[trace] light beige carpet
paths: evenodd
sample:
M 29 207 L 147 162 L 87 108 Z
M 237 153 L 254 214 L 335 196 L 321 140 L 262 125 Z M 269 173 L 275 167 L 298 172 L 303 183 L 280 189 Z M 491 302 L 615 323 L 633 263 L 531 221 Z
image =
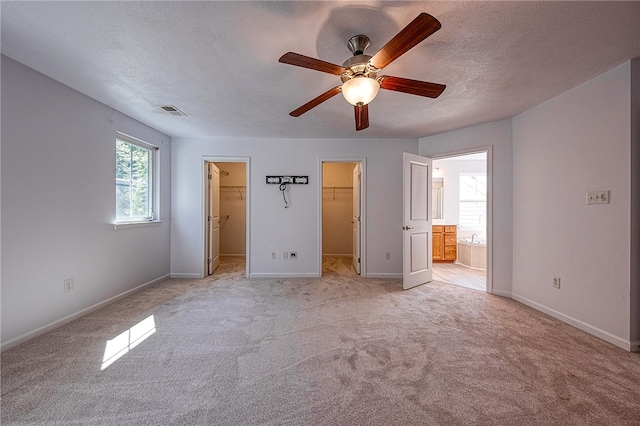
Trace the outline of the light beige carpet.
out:
M 2 354 L 2 424 L 111 425 L 541 425 L 640 425 L 640 355 L 629 353 L 516 302 L 443 283 L 435 282 L 404 292 L 399 281 L 357 278 L 340 262 L 330 265 L 323 279 L 246 280 L 238 268 L 227 264 L 218 274 L 203 280 L 168 280 Z M 128 335 L 126 352 L 103 363 L 108 340 L 120 340 Z

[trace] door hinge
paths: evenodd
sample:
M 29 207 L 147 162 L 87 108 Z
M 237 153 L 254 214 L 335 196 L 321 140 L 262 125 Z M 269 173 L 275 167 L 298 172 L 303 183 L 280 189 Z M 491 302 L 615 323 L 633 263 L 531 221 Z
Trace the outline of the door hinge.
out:
M 211 264 L 212 263 L 212 259 L 210 258 L 208 258 L 207 261 L 208 264 Z
M 210 172 L 208 175 L 208 179 L 211 180 L 212 179 L 212 175 Z
M 211 222 L 213 218 L 212 216 L 208 216 L 207 220 L 209 221 L 207 222 Z
M 360 256 L 357 260 L 359 264 L 361 261 Z

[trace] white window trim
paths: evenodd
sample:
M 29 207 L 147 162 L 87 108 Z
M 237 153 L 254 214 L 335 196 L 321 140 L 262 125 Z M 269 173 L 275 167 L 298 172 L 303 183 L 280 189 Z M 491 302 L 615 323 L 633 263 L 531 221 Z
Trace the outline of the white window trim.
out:
M 162 221 L 158 220 L 152 220 L 154 221 L 131 222 L 119 222 L 113 224 L 114 230 L 118 230 L 138 228 L 143 227 L 154 226 L 162 224 Z
M 113 224 L 115 230 L 122 229 L 129 229 L 141 227 L 158 225 L 162 223 L 160 216 L 160 186 L 159 177 L 160 151 L 159 147 L 137 138 L 121 132 L 116 132 L 116 138 L 129 143 L 148 149 L 152 151 L 151 176 L 152 185 L 151 192 L 151 199 L 152 218 L 148 220 L 143 220 L 135 219 L 127 221 L 119 221 L 115 216 Z

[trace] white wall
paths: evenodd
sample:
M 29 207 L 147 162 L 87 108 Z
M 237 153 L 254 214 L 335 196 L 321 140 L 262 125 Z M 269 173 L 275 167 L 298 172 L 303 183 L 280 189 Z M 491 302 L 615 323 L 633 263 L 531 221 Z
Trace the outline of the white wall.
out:
M 518 116 L 513 119 L 514 220 L 513 257 L 513 298 L 553 314 L 621 346 L 629 340 L 630 289 L 630 64 L 626 63 Z M 611 204 L 586 206 L 586 192 L 591 190 L 610 190 Z M 561 277 L 561 289 L 554 289 L 551 282 L 554 276 Z
M 169 274 L 170 203 L 170 138 L 2 55 L 2 130 L 2 189 L 2 242 L 1 312 L 3 350 L 13 346 L 72 319 L 77 315 L 111 298 Z M 115 205 L 115 140 L 117 130 L 160 146 L 161 224 L 148 227 L 114 231 Z M 75 286 L 73 291 L 64 294 L 63 281 L 73 277 Z
M 367 212 L 366 222 L 367 244 L 367 275 L 372 276 L 400 276 L 402 268 L 402 151 L 417 153 L 417 141 L 404 139 L 252 139 L 201 139 L 179 138 L 172 142 L 172 186 L 173 192 L 171 254 L 171 273 L 175 276 L 200 276 L 203 272 L 202 157 L 250 157 L 250 246 L 248 250 L 250 260 L 249 271 L 252 277 L 284 276 L 318 276 L 321 272 L 319 245 L 319 223 L 321 188 L 319 180 L 321 159 L 366 158 Z M 291 185 L 287 193 L 291 206 L 286 209 L 278 185 L 265 184 L 265 175 L 309 175 L 309 185 Z M 270 259 L 271 251 L 298 251 L 298 260 Z M 385 260 L 385 252 L 392 252 L 392 260 Z
M 512 221 L 513 192 L 512 185 L 513 176 L 512 161 L 512 142 L 511 119 L 499 121 L 461 129 L 433 136 L 419 139 L 419 154 L 426 156 L 436 156 L 490 146 L 492 147 L 493 180 L 493 216 L 492 245 L 493 249 L 492 268 L 493 293 L 498 295 L 511 296 L 512 272 L 512 240 L 513 236 Z

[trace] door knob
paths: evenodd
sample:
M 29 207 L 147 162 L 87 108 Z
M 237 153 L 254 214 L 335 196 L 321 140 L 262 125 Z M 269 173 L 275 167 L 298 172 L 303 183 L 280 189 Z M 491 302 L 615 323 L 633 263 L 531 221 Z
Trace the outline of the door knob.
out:
M 412 227 L 408 226 L 403 226 L 402 229 L 404 230 L 408 230 L 413 229 Z

